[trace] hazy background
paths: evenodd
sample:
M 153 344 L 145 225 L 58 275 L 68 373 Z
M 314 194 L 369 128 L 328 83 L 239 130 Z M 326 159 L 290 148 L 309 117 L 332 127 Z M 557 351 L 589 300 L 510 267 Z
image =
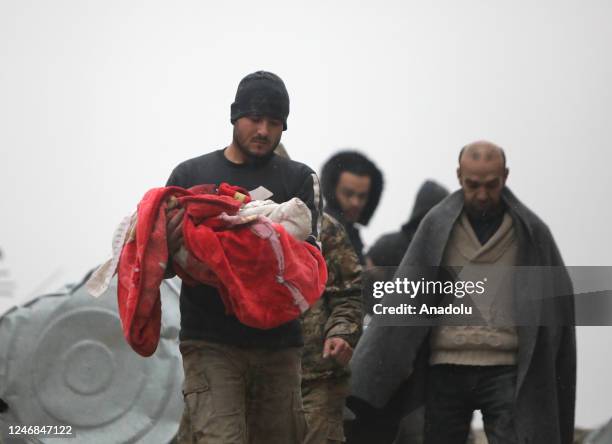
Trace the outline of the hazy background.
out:
M 550 225 L 567 265 L 612 265 L 610 146 L 612 122 L 612 1 L 482 1 L 394 2 L 354 1 L 314 2 L 108 1 L 0 1 L 0 248 L 5 255 L 1 264 L 16 284 L 13 298 L 0 297 L 0 314 L 12 305 L 76 280 L 109 256 L 112 231 L 123 216 L 131 213 L 147 189 L 162 185 L 178 162 L 227 145 L 232 138 L 228 111 L 241 77 L 260 68 L 272 71 L 283 77 L 291 97 L 291 112 L 283 139 L 292 157 L 317 169 L 338 148 L 355 146 L 370 156 L 385 173 L 385 189 L 379 209 L 362 235 L 369 245 L 383 232 L 396 230 L 408 217 L 417 188 L 424 179 L 433 178 L 454 190 L 456 159 L 460 146 L 479 138 L 490 139 L 506 148 L 510 170 L 509 187 Z M 578 426 L 594 426 L 612 416 L 612 328 L 579 328 Z

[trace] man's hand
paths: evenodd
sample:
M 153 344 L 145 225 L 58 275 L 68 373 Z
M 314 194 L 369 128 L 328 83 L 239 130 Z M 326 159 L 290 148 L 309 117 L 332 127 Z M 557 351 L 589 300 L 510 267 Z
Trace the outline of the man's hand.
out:
M 337 337 L 327 338 L 324 344 L 323 354 L 323 358 L 333 358 L 342 366 L 348 365 L 353 353 L 353 349 L 344 339 Z
M 176 254 L 183 244 L 183 239 L 182 235 L 183 223 L 184 208 L 182 208 L 174 214 L 167 222 L 167 238 L 168 252 L 170 258 Z

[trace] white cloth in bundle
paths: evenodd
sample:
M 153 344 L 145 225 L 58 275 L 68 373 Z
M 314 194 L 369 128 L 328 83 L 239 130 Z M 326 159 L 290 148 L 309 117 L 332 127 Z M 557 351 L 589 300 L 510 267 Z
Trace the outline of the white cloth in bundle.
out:
M 273 222 L 277 223 L 283 226 L 288 233 L 298 240 L 306 240 L 312 231 L 312 221 L 311 212 L 304 202 L 297 198 L 293 198 L 288 201 L 279 204 L 269 200 L 249 202 L 240 209 L 238 214 L 245 217 L 257 215 L 265 216 Z

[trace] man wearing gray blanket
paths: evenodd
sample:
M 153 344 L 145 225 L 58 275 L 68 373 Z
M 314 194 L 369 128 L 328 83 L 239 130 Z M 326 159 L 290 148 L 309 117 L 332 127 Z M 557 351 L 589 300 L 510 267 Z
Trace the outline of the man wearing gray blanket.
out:
M 490 142 L 478 141 L 461 149 L 457 174 L 461 188 L 432 209 L 422 221 L 394 277 L 414 281 L 439 279 L 439 267 L 462 267 L 494 266 L 508 268 L 520 266 L 523 271 L 514 274 L 510 285 L 504 286 L 503 298 L 492 301 L 510 316 L 512 322 L 482 325 L 442 324 L 429 317 L 414 317 L 421 321 L 408 326 L 390 326 L 383 316 L 375 317 L 356 348 L 351 364 L 353 375 L 349 405 L 359 415 L 386 405 L 400 387 L 406 398 L 402 408 L 408 410 L 425 404 L 425 440 L 427 444 L 466 443 L 473 411 L 481 409 L 488 443 L 572 443 L 574 426 L 576 363 L 573 293 L 572 285 L 552 235 L 546 224 L 518 200 L 506 186 L 508 172 L 504 150 Z M 409 301 L 414 305 L 438 306 L 444 295 L 420 294 Z M 488 313 L 480 311 L 486 321 Z

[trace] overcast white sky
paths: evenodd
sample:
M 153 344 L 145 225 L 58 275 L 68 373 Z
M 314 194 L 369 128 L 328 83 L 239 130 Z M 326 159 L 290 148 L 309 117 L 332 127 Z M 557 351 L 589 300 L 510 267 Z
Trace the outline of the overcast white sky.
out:
M 455 189 L 456 156 L 461 145 L 486 137 L 506 148 L 510 172 L 508 186 L 550 225 L 568 265 L 612 265 L 610 146 L 612 131 L 612 2 L 606 1 L 360 1 L 308 2 L 105 1 L 59 0 L 54 1 L 0 0 L 0 206 L 0 247 L 17 289 L 13 300 L 0 300 L 0 313 L 11 304 L 77 279 L 109 255 L 111 234 L 120 219 L 131 212 L 147 189 L 164 184 L 172 168 L 180 161 L 227 145 L 232 137 L 228 111 L 240 78 L 257 69 L 271 70 L 283 77 L 291 97 L 291 112 L 283 139 L 292 156 L 316 169 L 338 148 L 354 146 L 370 156 L 384 171 L 386 184 L 381 206 L 363 235 L 368 244 L 384 232 L 395 230 L 407 219 L 418 185 L 428 177 Z M 612 416 L 612 358 L 612 328 L 581 328 L 579 334 L 578 425 L 593 426 Z

